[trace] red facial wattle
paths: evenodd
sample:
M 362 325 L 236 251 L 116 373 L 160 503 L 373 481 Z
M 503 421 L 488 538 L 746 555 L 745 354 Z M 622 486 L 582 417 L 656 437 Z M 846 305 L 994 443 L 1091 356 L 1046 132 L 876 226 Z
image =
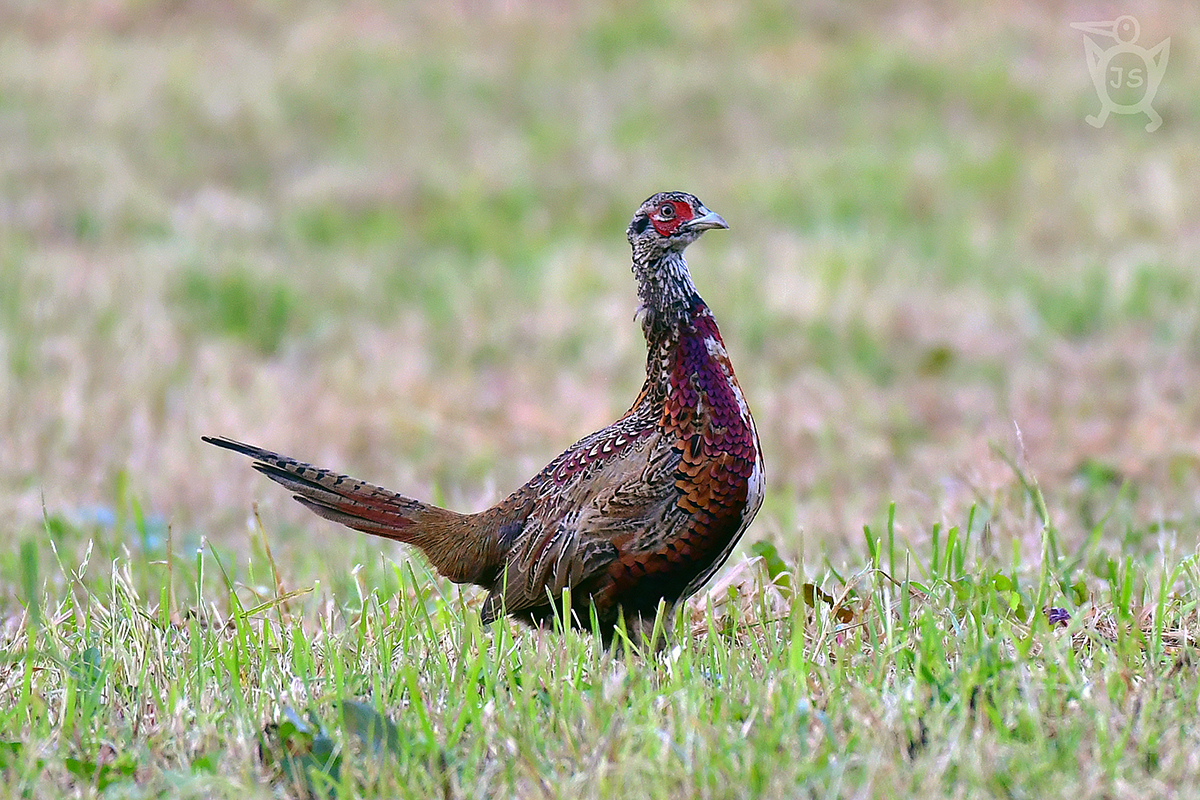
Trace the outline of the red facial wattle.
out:
M 693 210 L 688 203 L 680 201 L 665 201 L 651 217 L 651 222 L 660 236 L 667 237 L 675 235 L 682 224 L 690 220 L 695 216 Z M 674 210 L 663 213 L 667 206 Z

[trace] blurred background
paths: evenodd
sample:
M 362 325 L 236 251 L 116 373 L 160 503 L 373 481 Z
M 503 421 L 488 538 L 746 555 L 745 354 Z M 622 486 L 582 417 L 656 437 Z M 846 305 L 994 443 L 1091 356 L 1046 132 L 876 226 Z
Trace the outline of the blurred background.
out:
M 770 539 L 789 557 L 860 550 L 864 523 L 878 531 L 894 500 L 899 535 L 926 542 L 932 524 L 986 526 L 997 550 L 1038 556 L 1040 526 L 1022 478 L 1037 482 L 1067 543 L 1102 534 L 1123 549 L 1154 553 L 1164 536 L 1194 546 L 1200 530 L 1200 5 L 1180 2 L 831 2 L 420 3 L 142 0 L 57 3 L 0 1 L 0 514 L 15 531 L 38 536 L 43 517 L 104 530 L 133 498 L 154 527 L 239 548 L 255 501 L 274 546 L 322 553 L 333 567 L 379 553 L 380 544 L 315 519 L 237 457 L 200 444 L 201 434 L 227 434 L 465 511 L 503 497 L 577 438 L 626 410 L 643 380 L 644 354 L 624 227 L 641 200 L 662 188 L 692 191 L 731 224 L 688 251 L 696 284 L 716 313 L 767 451 L 768 501 L 746 540 Z M 1077 23 L 1108 20 L 1134 14 L 1145 49 L 1171 38 L 1169 59 L 1152 103 L 1164 123 L 1147 133 L 1147 115 L 1111 115 L 1100 130 L 1084 121 L 1101 110 Z

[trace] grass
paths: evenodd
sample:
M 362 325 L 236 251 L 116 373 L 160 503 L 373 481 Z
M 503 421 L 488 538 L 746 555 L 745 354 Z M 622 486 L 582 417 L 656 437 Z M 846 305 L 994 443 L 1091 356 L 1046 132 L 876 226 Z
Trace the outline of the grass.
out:
M 427 796 L 1135 796 L 1195 793 L 1195 556 L 1200 537 L 1200 330 L 1198 129 L 1197 10 L 1184 3 L 1135 9 L 1147 47 L 1170 35 L 1173 56 L 1154 104 L 1165 123 L 1151 135 L 1137 117 L 1114 116 L 1098 131 L 1082 120 L 1098 110 L 1072 8 L 756 2 L 739 6 L 709 2 L 568 6 L 265 3 L 0 3 L 0 527 L 0 768 L 11 791 L 36 796 L 291 795 L 326 786 L 303 771 L 320 759 L 340 793 Z M 689 252 L 696 282 L 718 317 L 766 448 L 768 499 L 733 564 L 677 625 L 673 645 L 655 654 L 602 653 L 585 637 L 478 626 L 474 596 L 437 581 L 401 550 L 331 528 L 198 440 L 201 434 L 230 434 L 466 511 L 493 503 L 578 437 L 621 414 L 640 385 L 644 357 L 622 232 L 636 203 L 663 187 L 693 191 L 732 223 Z
M 679 614 L 671 643 L 657 652 L 603 649 L 587 635 L 478 625 L 478 595 L 461 595 L 414 564 L 370 556 L 370 545 L 353 548 L 366 559 L 350 573 L 328 573 L 329 584 L 287 585 L 271 555 L 267 532 L 253 528 L 243 548 L 190 547 L 150 530 L 134 503 L 121 517 L 89 530 L 48 518 L 44 542 L 27 541 L 0 566 L 24 603 L 23 614 L 8 623 L 2 756 L 6 783 L 17 794 L 273 796 L 276 791 L 317 796 L 538 796 L 567 797 L 820 796 L 1133 795 L 1186 785 L 1194 768 L 1196 684 L 1193 643 L 1199 570 L 1195 555 L 1164 548 L 1151 557 L 1113 556 L 1097 542 L 1065 555 L 1052 523 L 1042 529 L 1042 567 L 987 556 L 989 530 L 978 513 L 912 549 L 897 541 L 894 528 L 870 531 L 859 557 L 841 567 L 788 564 L 767 544 Z
M 266 356 L 277 353 L 285 338 L 299 326 L 294 321 L 300 316 L 297 310 L 298 301 L 285 282 L 268 283 L 260 281 L 243 267 L 221 275 L 211 275 L 209 271 L 195 268 L 183 274 L 173 294 L 176 303 L 184 314 L 190 316 L 192 324 L 208 329 L 216 329 L 250 344 Z

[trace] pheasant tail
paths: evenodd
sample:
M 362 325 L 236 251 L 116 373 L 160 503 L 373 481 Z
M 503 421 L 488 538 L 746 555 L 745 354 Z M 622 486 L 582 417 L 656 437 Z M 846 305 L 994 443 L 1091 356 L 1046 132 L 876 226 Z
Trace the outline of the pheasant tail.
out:
M 268 450 L 223 437 L 202 437 L 205 442 L 255 458 L 254 468 L 295 493 L 294 498 L 320 516 L 354 529 L 416 546 L 421 549 L 438 572 L 457 583 L 476 582 L 495 571 L 494 539 L 480 515 L 464 515 L 407 497 L 371 484 L 299 461 Z

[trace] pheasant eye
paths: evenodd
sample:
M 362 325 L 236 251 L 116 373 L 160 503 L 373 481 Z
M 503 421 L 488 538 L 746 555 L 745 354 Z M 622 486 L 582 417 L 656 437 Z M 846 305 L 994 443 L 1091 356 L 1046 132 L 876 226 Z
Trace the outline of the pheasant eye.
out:
M 659 216 L 664 219 L 672 219 L 675 215 L 675 209 L 673 205 L 669 204 L 663 204 L 659 210 Z

